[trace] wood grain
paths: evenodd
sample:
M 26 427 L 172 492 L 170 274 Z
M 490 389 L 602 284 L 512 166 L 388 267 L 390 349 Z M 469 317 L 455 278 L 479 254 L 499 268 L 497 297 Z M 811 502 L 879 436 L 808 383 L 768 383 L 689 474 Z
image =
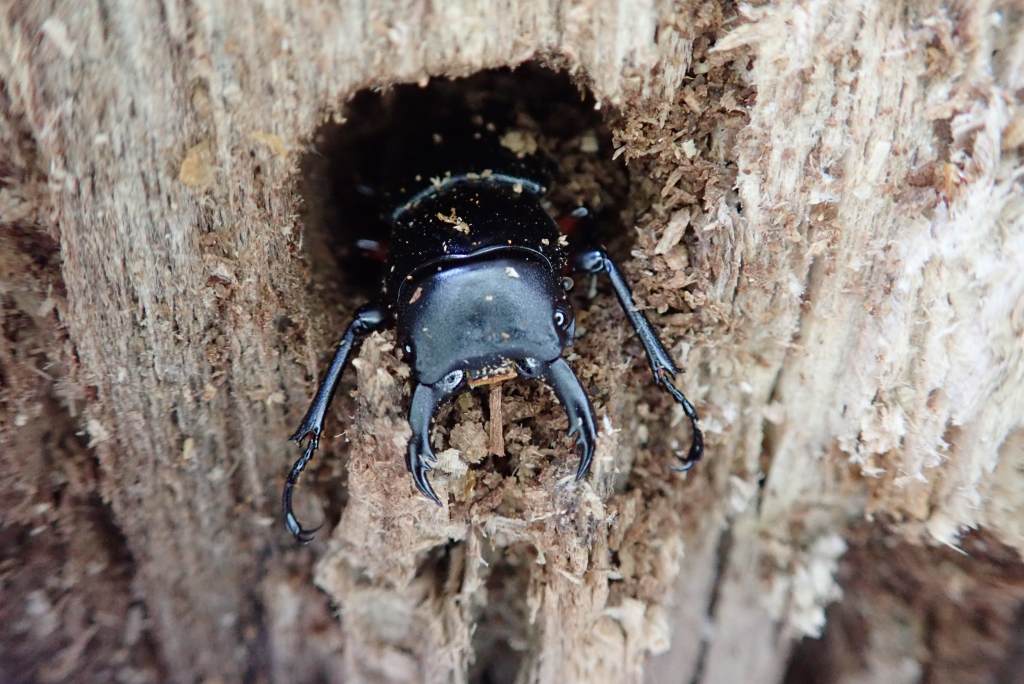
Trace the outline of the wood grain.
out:
M 0 9 L 0 224 L 11 256 L 39 249 L 15 234 L 43 234 L 59 245 L 59 272 L 5 267 L 2 292 L 15 312 L 48 300 L 52 407 L 29 412 L 24 386 L 41 360 L 5 353 L 2 419 L 5 481 L 23 480 L 52 452 L 16 435 L 45 428 L 57 409 L 80 426 L 96 464 L 95 492 L 130 560 L 129 586 L 156 664 L 138 675 L 188 681 L 463 681 L 492 663 L 516 663 L 518 681 L 659 681 L 779 681 L 795 637 L 821 632 L 851 524 L 872 521 L 878 538 L 954 546 L 964 529 L 981 526 L 1011 550 L 1024 548 L 1019 512 L 1024 493 L 1024 205 L 1020 172 L 1024 124 L 1024 9 L 1016 2 L 784 2 L 758 7 L 692 1 L 260 3 L 192 2 L 5 2 Z M 312 149 L 315 131 L 358 90 L 520 64 L 530 59 L 566 71 L 595 94 L 629 170 L 637 236 L 627 271 L 670 340 L 709 437 L 707 462 L 691 476 L 669 477 L 660 444 L 687 439 L 685 423 L 653 388 L 612 307 L 596 307 L 576 361 L 607 419 L 592 479 L 576 488 L 558 484 L 571 468 L 568 445 L 533 442 L 546 458 L 538 473 L 475 481 L 454 457 L 439 486 L 453 502 L 439 511 L 414 496 L 403 469 L 405 377 L 388 336 L 373 336 L 356 362 L 354 398 L 342 397 L 316 473 L 345 484 L 333 497 L 311 497 L 340 520 L 319 545 L 297 550 L 279 529 L 276 497 L 293 448 L 285 444 L 352 303 L 322 297 L 302 221 L 301 161 Z M 33 526 L 32 505 L 51 495 L 42 487 L 12 490 L 10 526 Z M 504 619 L 519 626 L 512 649 L 488 642 Z M 86 615 L 102 614 L 102 595 L 80 597 Z M 77 585 L 42 588 L 48 606 Z M 556 421 L 559 409 L 539 392 L 542 415 Z M 37 284 L 56 276 L 50 300 Z

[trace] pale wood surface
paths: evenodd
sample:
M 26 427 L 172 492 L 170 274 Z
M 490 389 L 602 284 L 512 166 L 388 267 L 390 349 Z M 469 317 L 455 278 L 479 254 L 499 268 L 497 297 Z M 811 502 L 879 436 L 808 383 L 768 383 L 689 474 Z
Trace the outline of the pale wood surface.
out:
M 233 681 L 257 671 L 272 680 L 458 681 L 472 662 L 478 611 L 489 601 L 489 569 L 499 560 L 517 571 L 531 625 L 521 681 L 640 681 L 715 682 L 779 680 L 795 636 L 820 631 L 849 526 L 873 522 L 876 536 L 956 545 L 960 530 L 980 525 L 1009 548 L 1024 546 L 1024 203 L 1020 164 L 1024 132 L 1024 9 L 1015 2 L 788 2 L 740 11 L 697 2 L 322 2 L 6 2 L 0 10 L 0 172 L 0 227 L 8 250 L 18 229 L 46 235 L 59 246 L 59 288 L 40 286 L 10 253 L 4 285 L 45 329 L 58 410 L 8 389 L 3 414 L 5 477 L 25 479 L 45 456 L 16 435 L 64 411 L 82 431 L 98 464 L 96 485 L 131 556 L 130 588 L 164 668 L 177 681 Z M 387 336 L 369 339 L 356 365 L 357 388 L 345 439 L 326 440 L 323 459 L 347 452 L 347 502 L 339 525 L 318 546 L 296 551 L 277 527 L 278 487 L 294 450 L 283 442 L 302 414 L 316 374 L 347 313 L 312 296 L 295 178 L 315 128 L 360 88 L 477 71 L 535 59 L 567 70 L 590 88 L 606 111 L 642 200 L 632 273 L 642 300 L 670 313 L 663 322 L 709 436 L 708 461 L 687 479 L 667 478 L 636 435 L 661 399 L 641 387 L 643 363 L 620 352 L 602 376 L 603 411 L 620 433 L 603 436 L 593 478 L 577 489 L 555 486 L 566 471 L 546 470 L 518 496 L 534 522 L 503 516 L 496 500 L 453 515 L 414 497 L 403 468 L 405 381 Z M 11 522 L 31 525 L 36 491 L 12 490 Z M 630 493 L 612 491 L 613 469 L 650 471 Z M 684 423 L 652 420 L 651 428 L 687 435 Z M 24 363 L 11 350 L 4 358 L 6 378 Z M 458 540 L 442 564 L 434 548 Z M 594 324 L 620 325 L 612 310 Z

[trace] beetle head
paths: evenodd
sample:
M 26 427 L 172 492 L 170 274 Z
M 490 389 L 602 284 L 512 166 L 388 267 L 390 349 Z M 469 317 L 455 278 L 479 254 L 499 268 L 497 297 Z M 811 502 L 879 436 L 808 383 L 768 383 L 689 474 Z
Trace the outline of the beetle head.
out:
M 564 347 L 571 344 L 575 330 L 573 311 L 560 280 L 544 258 L 524 250 L 503 250 L 497 254 L 469 260 L 453 260 L 427 269 L 427 273 L 407 284 L 400 293 L 398 327 L 402 345 L 412 361 L 417 380 L 430 386 L 454 371 L 465 371 L 470 378 L 485 379 L 490 375 L 499 375 L 518 362 L 530 359 L 547 364 L 561 356 Z

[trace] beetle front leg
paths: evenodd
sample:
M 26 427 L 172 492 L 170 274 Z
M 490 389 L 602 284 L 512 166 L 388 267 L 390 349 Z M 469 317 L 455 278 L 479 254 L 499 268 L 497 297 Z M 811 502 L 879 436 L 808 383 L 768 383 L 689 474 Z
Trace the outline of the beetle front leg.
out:
M 605 273 L 608 277 L 619 302 L 645 349 L 656 383 L 664 388 L 682 408 L 691 423 L 693 436 L 688 454 L 681 458 L 681 465 L 672 469 L 683 472 L 693 467 L 703 456 L 703 436 L 698 424 L 698 415 L 693 405 L 673 383 L 672 379 L 679 371 L 647 318 L 637 307 L 628 283 L 617 266 L 603 248 L 592 248 L 580 252 L 574 259 L 574 267 L 578 271 L 594 274 Z
M 581 448 L 580 460 L 576 474 L 577 481 L 585 477 L 590 468 L 596 445 L 596 424 L 589 398 L 572 369 L 563 358 L 560 357 L 545 365 L 530 358 L 516 364 L 518 369 L 523 376 L 533 378 L 542 378 L 553 390 L 566 413 L 569 425 L 569 436 L 577 435 L 577 443 Z
M 327 409 L 336 390 L 338 383 L 354 347 L 368 334 L 383 327 L 386 315 L 379 307 L 367 305 L 357 311 L 337 347 L 332 361 L 300 426 L 289 440 L 300 441 L 308 437 L 309 441 L 304 449 L 302 456 L 295 462 L 290 471 L 282 495 L 282 508 L 286 527 L 300 542 L 307 543 L 313 539 L 313 533 L 317 528 L 311 530 L 303 527 L 292 511 L 292 494 L 299 477 L 317 449 Z
M 408 443 L 406 465 L 418 490 L 440 507 L 442 503 L 430 484 L 427 473 L 436 463 L 436 458 L 430 443 L 430 425 L 434 414 L 439 406 L 453 397 L 463 383 L 464 372 L 459 369 L 448 374 L 441 380 L 433 385 L 418 384 L 413 393 L 408 420 L 413 433 Z

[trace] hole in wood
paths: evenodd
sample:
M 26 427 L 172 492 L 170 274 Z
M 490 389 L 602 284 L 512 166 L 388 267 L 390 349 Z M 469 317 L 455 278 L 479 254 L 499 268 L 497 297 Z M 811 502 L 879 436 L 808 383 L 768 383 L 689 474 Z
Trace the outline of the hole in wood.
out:
M 320 309 L 328 326 L 343 325 L 346 314 L 378 296 L 389 234 L 381 191 L 416 170 L 406 141 L 428 137 L 441 141 L 473 139 L 474 134 L 497 136 L 506 147 L 536 152 L 549 162 L 548 212 L 571 231 L 571 211 L 582 205 L 601 218 L 594 235 L 618 256 L 627 257 L 633 232 L 621 213 L 628 212 L 629 180 L 623 163 L 613 159 L 613 146 L 604 111 L 596 108 L 594 98 L 567 75 L 533 64 L 514 69 L 489 70 L 463 79 L 433 79 L 424 86 L 408 84 L 358 92 L 342 109 L 340 115 L 317 130 L 302 165 L 303 241 L 305 256 L 312 268 L 316 295 L 310 303 L 314 317 Z M 488 386 L 467 393 L 436 415 L 434 443 L 439 450 L 457 446 L 478 471 L 475 492 L 482 496 L 505 478 L 521 478 L 525 484 L 557 459 L 559 467 L 573 468 L 577 459 L 566 443 L 564 413 L 538 383 L 512 382 L 503 384 L 502 434 L 505 454 L 493 456 L 486 451 L 494 408 Z M 524 602 L 532 561 L 509 549 L 491 549 L 497 568 L 491 573 L 495 586 L 514 587 L 499 614 L 481 615 L 474 643 L 477 681 L 510 681 L 519 668 L 531 631 Z M 335 482 L 324 482 L 326 469 L 309 477 L 327 498 L 327 519 L 338 521 L 346 498 Z M 344 387 L 336 396 L 327 432 L 336 434 L 349 427 L 338 423 L 354 415 Z M 440 564 L 427 559 L 420 572 L 444 574 Z M 582 281 L 574 292 L 583 300 L 589 288 Z M 553 481 L 537 482 L 534 486 L 553 486 Z M 592 306 L 581 301 L 578 310 Z M 329 458 L 323 453 L 316 466 Z
M 302 164 L 303 239 L 306 256 L 337 302 L 353 308 L 377 294 L 388 237 L 381 194 L 413 169 L 409 141 L 433 135 L 438 140 L 472 139 L 473 134 L 495 134 L 508 146 L 537 151 L 554 165 L 547 203 L 554 218 L 565 216 L 581 204 L 612 218 L 627 200 L 628 181 L 623 164 L 614 161 L 610 133 L 590 93 L 574 84 L 567 74 L 529 64 L 519 68 L 490 70 L 462 79 L 435 78 L 425 85 L 405 84 L 358 92 L 343 108 L 337 119 L 320 127 Z
M 535 153 L 550 179 L 545 207 L 572 237 L 573 224 L 583 225 L 570 216 L 575 208 L 585 205 L 599 220 L 589 230 L 617 256 L 627 257 L 632 238 L 631 222 L 621 220 L 629 197 L 629 181 L 624 165 L 615 159 L 608 125 L 590 92 L 576 84 L 567 74 L 532 64 L 513 69 L 489 70 L 461 79 L 434 78 L 425 85 L 405 84 L 357 92 L 333 120 L 317 129 L 302 164 L 301 192 L 304 253 L 312 268 L 315 296 L 310 300 L 313 316 L 319 311 L 340 332 L 350 311 L 378 296 L 389 236 L 387 191 L 414 173 L 418 165 L 412 158 L 410 141 L 429 139 L 442 141 L 473 140 L 475 136 L 495 136 L 507 147 Z M 505 409 L 501 417 L 505 433 L 517 426 L 527 428 L 537 446 L 552 447 L 566 458 L 560 409 L 537 418 L 516 409 L 523 401 L 534 403 L 543 391 L 527 382 L 504 383 Z M 493 436 L 487 388 L 471 391 L 471 400 L 450 411 L 442 408 L 434 424 L 443 434 L 451 431 L 470 411 Z M 498 464 L 493 458 L 473 459 L 473 467 L 508 475 L 519 469 L 520 444 L 514 439 Z M 586 309 L 587 286 L 576 288 L 580 309 Z M 344 405 L 347 392 L 338 392 L 335 403 Z M 447 433 L 434 443 L 447 449 Z M 338 434 L 345 428 L 336 424 L 326 429 Z M 538 464 L 525 464 L 532 473 Z M 338 405 L 331 413 L 341 416 Z

